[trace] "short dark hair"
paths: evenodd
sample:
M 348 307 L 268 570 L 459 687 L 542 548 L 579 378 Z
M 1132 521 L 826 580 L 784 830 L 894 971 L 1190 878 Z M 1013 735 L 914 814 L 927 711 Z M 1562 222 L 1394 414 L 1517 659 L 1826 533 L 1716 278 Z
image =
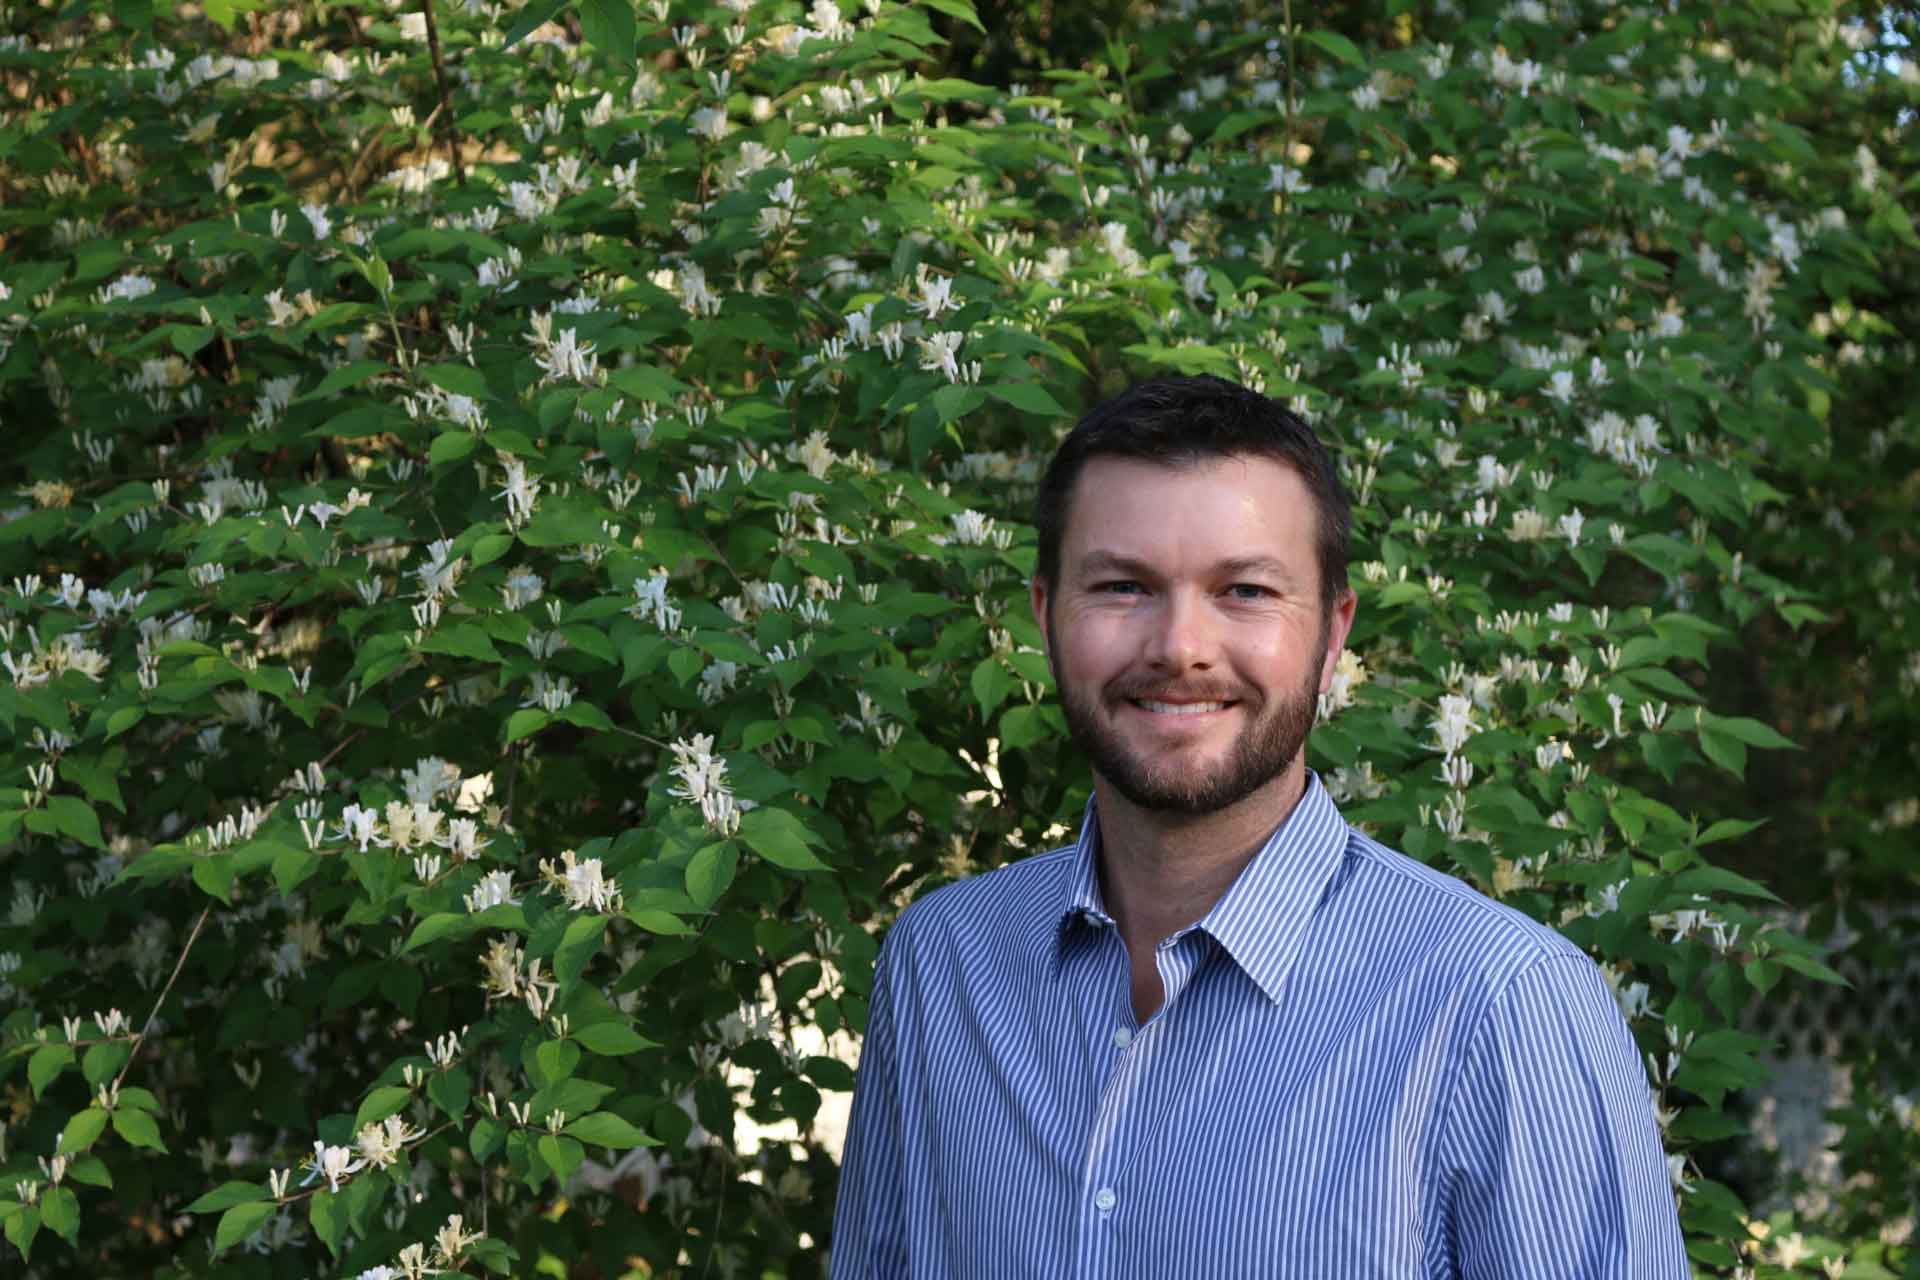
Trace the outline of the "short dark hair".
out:
M 1165 377 L 1139 383 L 1087 413 L 1061 442 L 1042 477 L 1034 514 L 1039 538 L 1037 575 L 1050 586 L 1058 581 L 1061 549 L 1076 484 L 1088 459 L 1101 456 L 1128 458 L 1180 467 L 1215 458 L 1250 456 L 1269 458 L 1292 468 L 1303 479 L 1317 507 L 1316 545 L 1323 609 L 1329 608 L 1348 589 L 1347 568 L 1351 516 L 1348 500 L 1330 455 L 1311 429 L 1281 403 L 1221 377 Z

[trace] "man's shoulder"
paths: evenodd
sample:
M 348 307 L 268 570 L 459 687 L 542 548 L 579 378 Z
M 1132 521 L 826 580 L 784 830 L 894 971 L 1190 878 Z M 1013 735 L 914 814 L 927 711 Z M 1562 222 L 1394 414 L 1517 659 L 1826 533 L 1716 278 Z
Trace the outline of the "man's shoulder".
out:
M 1495 968 L 1524 967 L 1539 960 L 1585 956 L 1583 952 L 1559 932 L 1516 909 L 1499 902 L 1452 875 L 1441 872 L 1350 828 L 1348 854 L 1353 863 L 1358 897 L 1391 911 L 1394 903 L 1419 917 L 1423 931 L 1448 940 L 1451 954 L 1490 963 Z
M 1075 864 L 1076 847 L 1071 845 L 1024 858 L 943 886 L 919 898 L 904 910 L 888 934 L 891 947 L 917 946 L 936 938 L 952 939 L 957 932 L 971 935 L 1006 934 L 1008 930 L 1038 929 L 1057 922 L 1066 900 L 1066 882 Z

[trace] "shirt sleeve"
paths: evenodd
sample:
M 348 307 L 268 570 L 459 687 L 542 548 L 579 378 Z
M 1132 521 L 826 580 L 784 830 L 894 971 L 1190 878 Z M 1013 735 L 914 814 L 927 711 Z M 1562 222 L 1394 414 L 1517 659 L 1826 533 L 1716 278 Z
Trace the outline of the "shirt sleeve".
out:
M 1685 1280 L 1690 1275 L 1673 1195 L 1640 1054 L 1602 977 L 1585 957 L 1568 955 L 1541 960 L 1519 974 L 1489 1007 L 1469 1046 L 1450 1095 L 1441 1151 L 1452 1183 L 1446 1200 L 1454 1274 L 1470 1280 Z
M 903 940 L 897 926 L 878 959 L 841 1168 L 830 1256 L 830 1280 L 904 1280 L 909 1275 L 902 1175 L 900 1092 L 890 981 L 893 955 Z

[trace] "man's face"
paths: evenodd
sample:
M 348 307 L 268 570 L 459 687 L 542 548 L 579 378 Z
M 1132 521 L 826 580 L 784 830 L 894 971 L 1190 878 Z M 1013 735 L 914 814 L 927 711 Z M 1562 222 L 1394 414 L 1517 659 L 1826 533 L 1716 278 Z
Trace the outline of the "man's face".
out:
M 1188 814 L 1211 813 L 1258 796 L 1279 800 L 1296 791 L 1304 769 L 1302 748 L 1313 720 L 1316 694 L 1327 688 L 1354 614 L 1350 592 L 1323 618 L 1315 544 L 1316 510 L 1306 483 L 1289 466 L 1260 457 L 1219 458 L 1180 468 L 1110 456 L 1089 460 L 1075 487 L 1055 585 L 1035 580 L 1032 594 L 1072 735 L 1102 779 L 1141 809 Z

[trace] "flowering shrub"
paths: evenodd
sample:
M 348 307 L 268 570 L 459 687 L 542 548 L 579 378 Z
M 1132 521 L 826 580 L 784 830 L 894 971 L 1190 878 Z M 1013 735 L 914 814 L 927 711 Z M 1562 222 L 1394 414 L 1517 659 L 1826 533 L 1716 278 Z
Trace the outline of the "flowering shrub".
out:
M 879 931 L 915 892 L 1061 839 L 1085 798 L 1024 596 L 1035 553 L 1025 507 L 1054 434 L 1094 400 L 1152 371 L 1218 371 L 1291 401 L 1337 447 L 1355 503 L 1359 620 L 1312 743 L 1317 766 L 1355 822 L 1563 930 L 1603 963 L 1646 1055 L 1693 1255 L 1706 1275 L 1753 1261 L 1745 1206 L 1702 1162 L 1741 1127 L 1724 1102 L 1759 1074 L 1738 1010 L 1785 978 L 1830 976 L 1815 947 L 1761 912 L 1770 891 L 1713 860 L 1754 828 L 1714 787 L 1787 739 L 1708 683 L 1738 626 L 1815 624 L 1824 584 L 1740 548 L 1783 503 L 1770 459 L 1843 391 L 1833 361 L 1883 370 L 1898 353 L 1865 321 L 1844 358 L 1814 321 L 1875 286 L 1876 254 L 1914 239 L 1888 179 L 1830 188 L 1772 177 L 1815 158 L 1788 123 L 1796 84 L 1735 57 L 1731 34 L 1608 4 L 1435 10 L 1361 46 L 1333 30 L 1270 31 L 1231 9 L 1166 11 L 1088 61 L 1003 88 L 938 75 L 943 30 L 973 20 L 964 0 L 840 7 L 611 1 L 257 7 L 230 0 L 162 12 L 139 2 L 24 9 L 0 44 L 0 408 L 13 435 L 0 537 L 0 855 L 11 903 L 0 929 L 0 1221 L 36 1274 L 267 1274 L 288 1265 L 375 1278 L 449 1271 L 821 1275 L 835 1179 L 822 1104 L 847 1090 Z M 1795 75 L 1839 87 L 1859 37 L 1811 3 Z M 1770 1265 L 1888 1274 L 1889 1244 L 1862 1234 Z M 1882 428 L 1910 456 L 1912 416 Z

